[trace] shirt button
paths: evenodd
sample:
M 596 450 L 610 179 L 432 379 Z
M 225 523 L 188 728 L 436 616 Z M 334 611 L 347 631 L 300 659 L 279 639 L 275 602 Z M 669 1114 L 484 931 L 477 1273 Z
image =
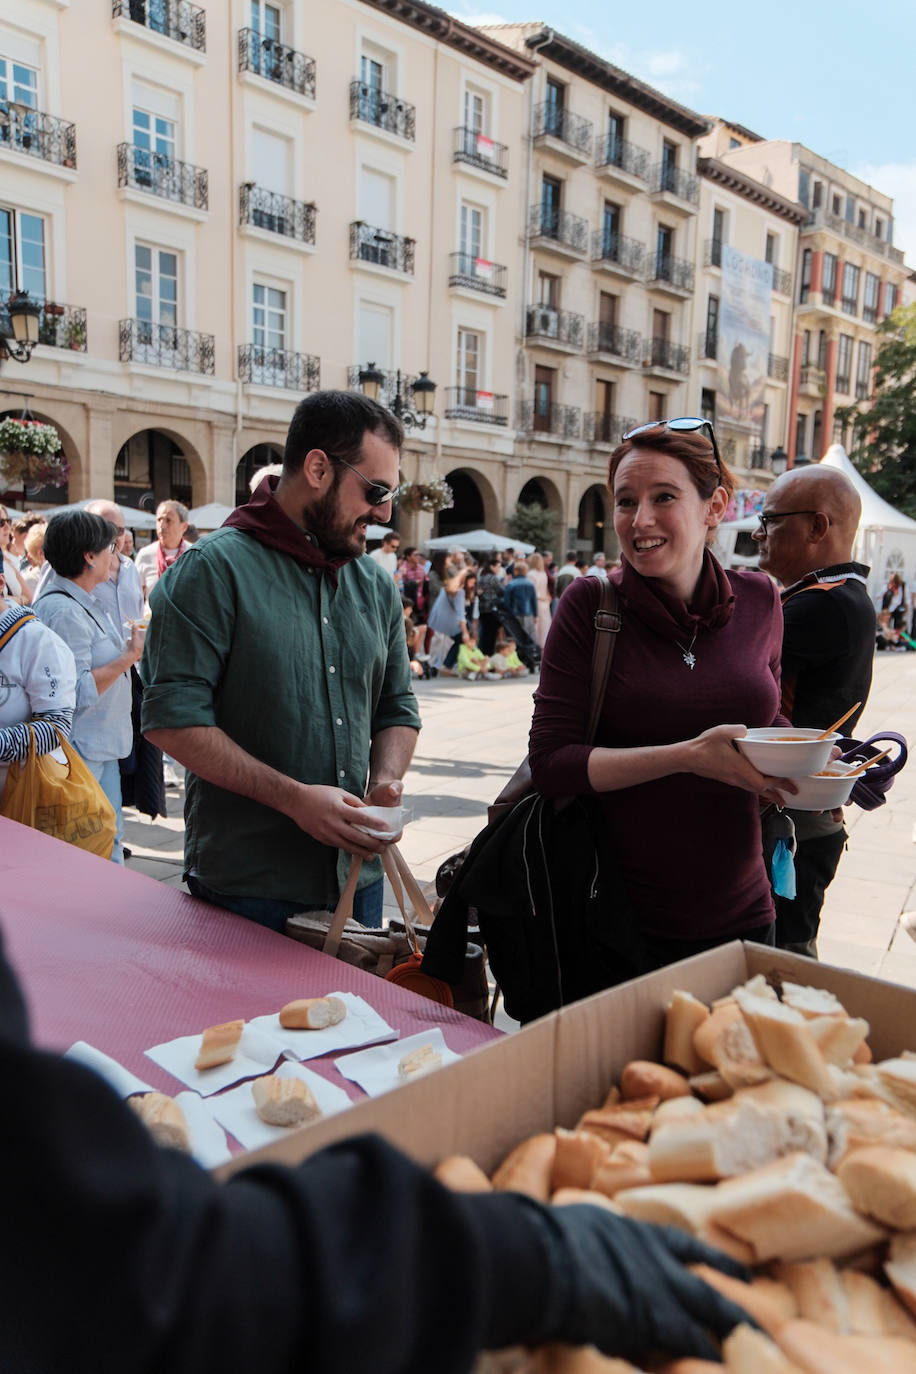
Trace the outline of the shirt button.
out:
M 341 726 L 343 723 L 342 718 L 337 717 L 339 718 L 336 718 L 336 725 Z
M 346 776 L 345 772 L 346 771 L 342 769 L 340 770 L 339 771 L 339 777 L 343 778 Z
M 329 665 L 329 673 L 333 675 L 336 671 L 336 670 L 335 666 L 331 665 L 330 667 Z
M 327 617 L 323 617 L 322 620 L 325 625 L 329 623 Z

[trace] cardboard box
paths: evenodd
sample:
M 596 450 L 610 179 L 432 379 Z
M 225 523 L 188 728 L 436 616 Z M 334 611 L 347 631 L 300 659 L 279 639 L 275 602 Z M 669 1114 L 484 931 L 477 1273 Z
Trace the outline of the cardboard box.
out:
M 685 989 L 708 1004 L 758 973 L 781 975 L 785 980 L 829 989 L 852 1015 L 865 1018 L 871 1027 L 869 1042 L 876 1061 L 916 1047 L 916 991 L 756 944 L 734 942 L 567 1007 L 470 1054 L 460 1062 L 293 1134 L 275 1145 L 237 1157 L 220 1171 L 223 1177 L 253 1162 L 295 1163 L 339 1140 L 368 1131 L 379 1132 L 419 1162 L 432 1166 L 449 1153 L 467 1154 L 490 1173 L 516 1143 L 535 1133 L 574 1125 L 584 1110 L 599 1105 L 627 1062 L 635 1058 L 660 1059 L 665 1009 L 674 989 Z

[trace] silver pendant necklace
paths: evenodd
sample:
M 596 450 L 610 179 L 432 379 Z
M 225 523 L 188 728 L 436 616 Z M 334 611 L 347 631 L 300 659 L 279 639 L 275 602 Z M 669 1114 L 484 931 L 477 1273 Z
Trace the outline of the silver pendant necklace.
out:
M 696 657 L 692 651 L 698 635 L 698 628 L 696 629 L 689 645 L 685 646 L 676 640 L 674 642 L 681 651 L 683 660 L 686 666 L 693 671 L 697 661 Z

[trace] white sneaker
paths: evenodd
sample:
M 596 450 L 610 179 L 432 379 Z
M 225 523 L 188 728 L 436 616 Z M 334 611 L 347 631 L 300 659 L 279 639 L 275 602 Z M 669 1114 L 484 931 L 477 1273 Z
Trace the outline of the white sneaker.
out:
M 174 768 L 169 764 L 164 764 L 164 786 L 167 788 L 178 787 L 182 784 L 182 780 L 179 776 Z

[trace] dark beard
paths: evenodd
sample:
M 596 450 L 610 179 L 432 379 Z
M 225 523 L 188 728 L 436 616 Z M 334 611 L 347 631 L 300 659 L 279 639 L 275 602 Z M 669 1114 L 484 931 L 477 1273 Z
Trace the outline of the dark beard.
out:
M 365 551 L 365 535 L 360 539 L 353 524 L 345 524 L 337 518 L 336 505 L 337 482 L 312 508 L 303 511 L 302 524 L 315 538 L 323 552 L 330 557 L 357 557 Z

